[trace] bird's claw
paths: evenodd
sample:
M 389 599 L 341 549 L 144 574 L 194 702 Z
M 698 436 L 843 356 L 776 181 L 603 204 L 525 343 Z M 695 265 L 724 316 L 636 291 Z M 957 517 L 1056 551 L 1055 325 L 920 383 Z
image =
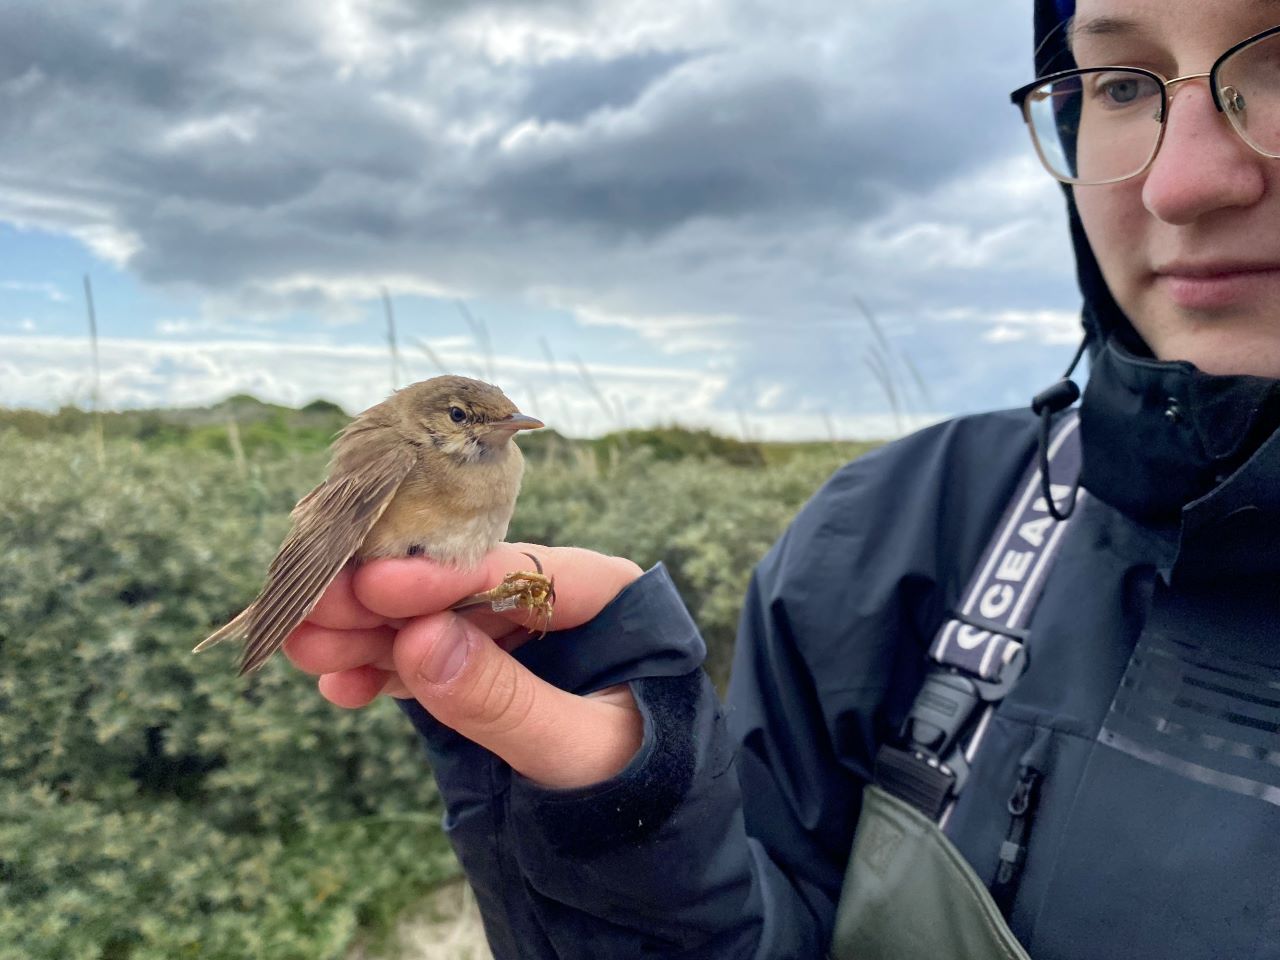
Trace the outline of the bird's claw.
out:
M 540 572 L 516 571 L 506 575 L 501 583 L 489 590 L 472 595 L 454 605 L 451 609 L 458 610 L 487 605 L 492 612 L 501 613 L 519 609 L 531 610 L 534 615 L 530 630 L 543 637 L 549 630 L 552 620 L 555 597 L 554 578 Z

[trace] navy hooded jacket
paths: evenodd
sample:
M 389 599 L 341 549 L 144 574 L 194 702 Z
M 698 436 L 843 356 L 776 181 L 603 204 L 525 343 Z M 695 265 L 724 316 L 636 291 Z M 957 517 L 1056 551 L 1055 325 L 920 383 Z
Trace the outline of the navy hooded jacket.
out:
M 543 790 L 435 721 L 413 701 L 400 702 L 423 737 L 446 807 L 446 829 L 476 891 L 496 958 L 820 958 L 826 951 L 862 796 L 878 746 L 894 739 L 921 683 L 928 643 L 960 594 L 1036 447 L 1037 420 L 1028 411 L 976 415 L 932 427 L 848 464 L 817 493 L 756 569 L 744 603 L 728 699 L 722 707 L 700 668 L 704 645 L 661 565 L 630 586 L 590 624 L 527 643 L 516 655 L 540 676 L 578 693 L 629 680 L 645 720 L 643 747 L 626 769 L 609 781 L 576 791 Z M 1008 921 L 1035 960 L 1280 958 L 1280 477 L 1280 391 L 1275 380 L 1204 375 L 1188 364 L 1153 361 L 1106 290 L 1067 193 L 1093 364 L 1081 408 L 1084 496 L 1030 623 L 1029 668 L 996 713 L 946 831 L 981 879 L 993 881 L 1022 760 L 1034 756 L 1044 776 Z M 1039 0 L 1037 11 L 1039 72 L 1070 66 L 1054 0 Z

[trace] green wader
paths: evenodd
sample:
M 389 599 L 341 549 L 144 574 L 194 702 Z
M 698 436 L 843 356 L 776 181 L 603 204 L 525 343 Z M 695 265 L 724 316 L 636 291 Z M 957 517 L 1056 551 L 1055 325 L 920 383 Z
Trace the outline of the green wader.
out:
M 865 789 L 862 809 L 841 893 L 829 957 L 833 960 L 1031 960 L 1008 928 L 989 891 L 938 827 L 913 807 L 872 784 Z

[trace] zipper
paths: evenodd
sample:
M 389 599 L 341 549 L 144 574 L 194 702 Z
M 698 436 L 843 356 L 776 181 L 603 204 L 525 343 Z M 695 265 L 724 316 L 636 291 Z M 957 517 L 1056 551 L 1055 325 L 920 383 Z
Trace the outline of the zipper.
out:
M 1008 918 L 1026 858 L 1030 832 L 1045 772 L 1050 733 L 1047 729 L 1037 727 L 1032 743 L 1019 759 L 1018 778 L 1005 806 L 1010 818 L 1005 838 L 1000 847 L 995 878 L 991 886 L 991 892 L 1002 913 Z

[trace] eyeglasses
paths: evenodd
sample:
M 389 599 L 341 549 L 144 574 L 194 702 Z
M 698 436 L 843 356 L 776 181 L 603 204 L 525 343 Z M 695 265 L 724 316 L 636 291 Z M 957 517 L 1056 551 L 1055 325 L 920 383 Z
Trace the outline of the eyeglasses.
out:
M 1143 174 L 1153 161 L 1163 139 L 1171 88 L 1186 81 L 1207 78 L 1215 106 L 1246 144 L 1263 156 L 1280 159 L 1280 29 L 1279 25 L 1234 45 L 1219 57 L 1209 72 L 1167 79 L 1146 69 L 1114 66 L 1091 67 L 1060 72 L 1036 80 L 1011 94 L 1011 101 L 1021 109 L 1036 150 L 1046 169 L 1060 182 L 1077 185 L 1098 185 L 1122 181 Z

